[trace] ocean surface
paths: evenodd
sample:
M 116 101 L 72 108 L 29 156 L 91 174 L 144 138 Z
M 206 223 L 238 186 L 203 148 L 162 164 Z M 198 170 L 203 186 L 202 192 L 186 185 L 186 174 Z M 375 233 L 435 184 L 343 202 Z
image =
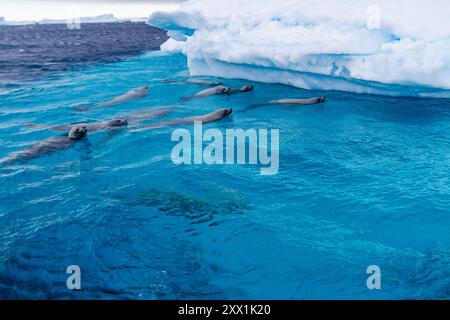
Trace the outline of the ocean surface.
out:
M 450 299 L 450 100 L 441 99 L 398 98 L 337 92 L 307 91 L 283 85 L 252 83 L 256 89 L 250 93 L 186 101 L 180 99 L 205 88 L 193 84 L 167 83 L 163 79 L 184 79 L 188 74 L 186 58 L 180 54 L 149 52 L 123 60 L 111 62 L 98 62 L 95 46 L 83 65 L 44 72 L 23 83 L 13 75 L 9 85 L 4 73 L 0 90 L 0 158 L 57 134 L 28 125 L 32 123 L 53 125 L 104 120 L 125 116 L 131 112 L 171 106 L 174 110 L 167 118 L 204 114 L 223 107 L 233 107 L 232 117 L 208 125 L 204 128 L 280 129 L 280 172 L 273 176 L 261 176 L 257 165 L 173 165 L 170 156 L 175 143 L 171 141 L 172 128 L 138 131 L 127 129 L 92 133 L 69 149 L 26 162 L 0 168 L 0 299 L 387 299 Z M 108 108 L 81 112 L 76 111 L 76 106 L 103 101 L 143 85 L 149 85 L 150 93 L 146 98 Z M 253 104 L 285 97 L 308 97 L 326 95 L 326 104 L 296 108 L 280 107 L 247 108 Z M 66 268 L 70 265 L 80 265 L 82 290 L 68 291 Z M 368 290 L 366 268 L 377 264 L 381 269 L 382 290 Z M 249 83 L 241 80 L 221 80 L 234 88 Z
M 160 45 L 168 39 L 166 31 L 152 27 L 144 23 L 86 23 L 82 24 L 80 29 L 70 29 L 66 24 L 40 24 L 17 26 L 0 26 L 0 85 L 12 85 L 53 72 L 63 72 L 78 66 L 95 63 L 119 61 L 145 51 L 159 49 Z

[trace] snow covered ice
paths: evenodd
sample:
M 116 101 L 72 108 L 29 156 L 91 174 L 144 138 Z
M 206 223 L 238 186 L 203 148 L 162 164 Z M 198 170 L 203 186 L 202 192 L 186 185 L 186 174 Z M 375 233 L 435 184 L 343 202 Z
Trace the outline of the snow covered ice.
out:
M 339 90 L 366 93 L 413 96 L 450 97 L 450 2 L 446 0 L 427 1 L 423 0 L 359 0 L 325 0 L 320 2 L 312 0 L 192 0 L 185 3 L 175 12 L 158 12 L 151 15 L 148 23 L 168 30 L 171 37 L 161 48 L 166 51 L 181 51 L 187 55 L 191 75 L 207 75 L 229 78 L 239 78 L 264 82 L 284 83 L 306 89 Z

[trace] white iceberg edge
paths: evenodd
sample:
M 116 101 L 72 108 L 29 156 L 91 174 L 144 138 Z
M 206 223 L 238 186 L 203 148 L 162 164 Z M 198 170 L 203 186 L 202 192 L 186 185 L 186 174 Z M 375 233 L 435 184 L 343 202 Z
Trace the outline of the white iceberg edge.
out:
M 150 16 L 148 23 L 169 30 L 173 36 L 160 49 L 169 52 L 181 52 L 187 56 L 190 74 L 194 76 L 213 76 L 225 78 L 236 78 L 269 83 L 280 83 L 311 90 L 333 90 L 386 95 L 450 98 L 450 6 L 450 1 L 440 0 L 430 3 L 425 0 L 398 0 L 394 2 L 386 0 L 378 0 L 378 10 L 383 13 L 380 28 L 370 28 L 365 13 L 374 9 L 370 0 L 353 1 L 349 0 L 316 2 L 311 0 L 285 0 L 281 2 L 258 0 L 192 0 L 185 3 L 175 12 L 159 12 Z

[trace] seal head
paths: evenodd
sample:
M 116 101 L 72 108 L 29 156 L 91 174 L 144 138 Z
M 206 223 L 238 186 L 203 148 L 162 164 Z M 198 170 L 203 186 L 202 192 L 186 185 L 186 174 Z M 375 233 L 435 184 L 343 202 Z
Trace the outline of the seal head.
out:
M 225 118 L 231 114 L 233 110 L 230 108 L 222 108 L 224 109 L 219 109 L 209 114 L 203 116 L 199 116 L 191 118 L 191 120 L 198 121 L 202 121 L 203 123 L 207 123 L 217 121 Z
M 214 112 L 214 113 L 217 117 L 221 119 L 222 118 L 224 118 L 228 116 L 232 113 L 233 109 L 231 108 L 223 108 L 225 109 L 220 109 Z
M 128 125 L 128 120 L 126 119 L 115 119 L 108 122 L 109 127 L 110 126 L 115 127 L 124 126 Z
M 227 94 L 231 92 L 231 88 L 229 87 L 222 86 L 218 86 L 217 88 L 216 86 L 216 93 L 221 94 Z
M 239 90 L 239 91 L 244 92 L 248 92 L 253 90 L 254 88 L 254 86 L 252 85 L 244 85 L 246 86 L 242 86 Z
M 145 86 L 138 91 L 143 95 L 147 95 L 149 91 L 149 87 L 147 86 Z
M 78 140 L 85 136 L 87 132 L 87 126 L 84 124 L 77 124 L 79 125 L 74 125 L 71 129 L 68 135 L 68 138 L 72 140 Z

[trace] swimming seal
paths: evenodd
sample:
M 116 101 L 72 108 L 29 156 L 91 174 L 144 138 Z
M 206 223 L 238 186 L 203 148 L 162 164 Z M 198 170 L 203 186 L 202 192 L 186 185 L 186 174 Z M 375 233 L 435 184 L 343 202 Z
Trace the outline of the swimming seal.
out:
M 148 120 L 165 116 L 171 112 L 173 111 L 173 107 L 165 107 L 167 108 L 155 109 L 139 110 L 134 112 L 127 115 L 126 116 L 128 120 L 129 123 L 134 122 L 144 121 Z
M 274 105 L 296 106 L 301 105 L 310 105 L 322 103 L 326 101 L 326 97 L 312 97 L 314 98 L 300 99 L 287 99 L 273 100 L 267 103 L 257 104 L 252 105 L 246 108 L 245 110 L 247 110 L 259 107 Z
M 99 107 L 99 108 L 112 106 L 116 105 L 135 99 L 142 98 L 148 95 L 149 90 L 148 86 L 143 86 L 145 87 L 138 88 L 116 97 L 112 99 L 105 102 L 98 103 L 98 104 L 91 107 L 81 107 L 76 110 L 81 111 L 88 111 L 90 108 L 95 107 Z
M 194 116 L 174 119 L 169 121 L 156 123 L 140 127 L 138 130 L 142 130 L 150 128 L 159 128 L 163 127 L 181 125 L 188 124 L 192 124 L 195 122 L 200 122 L 204 124 L 213 122 L 218 121 L 227 117 L 234 111 L 230 108 L 225 108 L 223 109 L 219 109 L 213 112 L 203 115 Z
M 133 90 L 110 100 L 102 103 L 100 103 L 96 106 L 101 107 L 106 107 L 115 105 L 129 101 L 135 99 L 144 97 L 148 94 L 149 90 L 148 86 L 144 86 L 144 87 Z
M 191 99 L 194 98 L 203 98 L 208 97 L 214 95 L 223 95 L 227 94 L 231 92 L 231 88 L 224 86 L 215 86 L 217 87 L 210 88 L 199 92 L 192 96 L 188 96 L 183 98 L 185 100 Z
M 191 84 L 195 84 L 207 86 L 218 86 L 222 84 L 221 82 L 208 81 L 199 79 L 188 79 L 184 82 Z
M 105 121 L 90 123 L 83 123 L 87 130 L 87 132 L 92 132 L 102 130 L 106 130 L 128 125 L 128 119 L 112 119 L 114 120 Z M 34 124 L 32 123 L 27 125 L 29 126 L 45 130 L 58 131 L 64 131 L 69 132 L 74 127 L 81 124 L 73 124 L 53 126 Z
M 222 84 L 221 82 L 209 81 L 200 79 L 190 78 L 189 79 L 183 80 L 164 80 L 161 82 L 168 83 L 181 83 L 194 84 L 206 86 L 218 86 Z
M 268 103 L 270 104 L 289 105 L 308 105 L 322 103 L 326 101 L 326 97 L 312 97 L 314 98 L 302 99 L 289 99 L 273 100 Z
M 193 116 L 176 120 L 173 120 L 178 124 L 188 124 L 199 121 L 199 122 L 206 123 L 214 122 L 225 118 L 231 114 L 233 110 L 230 108 L 225 108 L 223 109 L 219 109 L 215 111 L 205 115 Z
M 26 149 L 12 153 L 5 158 L 0 160 L 0 164 L 7 163 L 11 164 L 15 162 L 22 162 L 34 159 L 46 154 L 52 153 L 61 150 L 67 149 L 73 145 L 77 141 L 86 136 L 87 130 L 87 126 L 83 124 L 79 124 L 73 126 L 68 134 L 64 136 L 50 138 L 36 143 Z
M 103 130 L 103 131 L 115 129 L 122 127 L 128 126 L 129 124 L 148 120 L 159 117 L 163 117 L 173 110 L 170 108 L 164 108 L 162 109 L 154 109 L 141 111 L 137 111 L 127 115 L 127 118 L 120 119 L 116 119 L 105 121 L 89 123 L 83 123 L 87 130 L 87 132 L 93 132 Z M 69 132 L 72 128 L 79 124 L 72 124 L 55 126 L 43 125 L 35 124 L 31 123 L 27 125 L 29 126 L 45 130 L 60 131 L 65 131 Z
M 252 91 L 254 88 L 254 86 L 252 85 L 247 85 L 243 86 L 239 88 L 235 89 L 230 89 L 232 90 L 228 93 L 230 94 L 234 94 L 248 92 Z

